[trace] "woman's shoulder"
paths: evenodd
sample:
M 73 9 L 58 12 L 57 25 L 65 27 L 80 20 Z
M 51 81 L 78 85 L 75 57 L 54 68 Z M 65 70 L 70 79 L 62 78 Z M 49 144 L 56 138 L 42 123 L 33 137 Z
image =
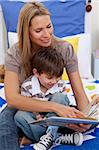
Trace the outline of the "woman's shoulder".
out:
M 18 43 L 16 43 L 14 44 L 10 47 L 8 48 L 7 52 L 13 52 L 13 53 L 20 50 L 19 49 Z
M 9 55 L 15 57 L 19 57 L 20 56 L 20 52 L 18 43 L 16 43 L 9 48 L 8 49 L 6 52 L 8 56 Z
M 62 48 L 62 49 L 66 48 L 65 49 L 69 47 L 71 44 L 65 40 L 61 38 L 54 36 L 53 39 L 53 46 L 58 46 Z
M 15 44 L 6 51 L 5 60 L 5 65 L 7 69 L 15 71 L 16 69 L 18 73 L 19 66 L 21 66 L 21 57 L 19 49 L 18 43 Z
M 73 46 L 68 42 L 62 39 L 63 38 L 54 37 L 52 44 L 54 48 L 55 48 L 60 52 L 64 54 L 68 53 L 70 53 L 68 52 L 72 50 L 73 52 Z

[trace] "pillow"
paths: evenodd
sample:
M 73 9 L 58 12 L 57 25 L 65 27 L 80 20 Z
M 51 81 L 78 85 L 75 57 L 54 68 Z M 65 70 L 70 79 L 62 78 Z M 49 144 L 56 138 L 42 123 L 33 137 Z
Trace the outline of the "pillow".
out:
M 79 37 L 74 37 L 72 38 L 63 38 L 63 39 L 71 44 L 72 44 L 73 47 L 76 54 L 77 54 L 78 50 L 78 47 Z
M 78 50 L 78 47 L 79 37 L 72 37 L 74 38 L 70 37 L 68 38 L 62 38 L 67 41 L 71 44 L 72 44 L 73 47 L 76 54 L 77 54 Z M 64 70 L 62 77 L 63 80 L 68 80 L 68 76 L 67 75 L 65 67 Z
M 76 53 L 77 51 L 78 63 L 78 64 L 80 75 L 82 78 L 92 78 L 91 71 L 91 35 L 88 33 L 82 33 L 84 34 L 79 34 L 72 36 L 64 37 L 63 39 L 67 40 L 68 42 L 68 39 L 75 39 L 74 41 L 76 41 L 76 42 L 73 43 L 76 43 L 76 47 L 75 49 L 75 44 L 71 43 L 73 46 L 75 50 Z M 77 44 L 76 38 L 78 37 L 78 49 L 76 52 Z M 66 75 L 65 77 L 66 73 L 63 74 L 63 79 L 67 79 L 67 78 Z
M 9 47 L 11 47 L 14 43 L 18 42 L 18 36 L 16 32 L 8 32 L 8 37 Z
M 82 34 L 81 33 L 79 42 L 78 47 L 78 53 L 77 53 L 79 68 L 80 74 L 82 78 L 92 78 L 91 69 L 91 35 L 88 33 L 84 33 L 86 34 Z

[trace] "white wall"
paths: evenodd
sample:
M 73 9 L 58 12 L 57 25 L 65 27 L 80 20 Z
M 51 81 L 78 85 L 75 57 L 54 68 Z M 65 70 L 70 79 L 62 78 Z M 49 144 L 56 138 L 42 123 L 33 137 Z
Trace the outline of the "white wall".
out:
M 92 3 L 92 8 L 93 6 L 92 11 L 92 20 L 91 24 L 92 28 L 91 33 L 92 47 L 92 49 L 93 51 L 97 49 L 99 49 L 99 0 L 93 0 Z
M 91 33 L 91 43 L 92 51 L 96 51 L 94 50 L 99 49 L 99 0 L 92 0 L 92 4 L 91 2 L 92 7 L 92 11 L 88 13 L 86 11 L 85 24 L 85 32 L 90 33 Z

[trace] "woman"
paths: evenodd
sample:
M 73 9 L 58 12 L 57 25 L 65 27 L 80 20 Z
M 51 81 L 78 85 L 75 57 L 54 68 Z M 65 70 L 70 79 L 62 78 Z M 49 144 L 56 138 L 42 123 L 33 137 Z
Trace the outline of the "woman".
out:
M 0 115 L 0 149 L 7 150 L 19 150 L 18 137 L 17 127 L 16 126 L 13 119 L 17 109 L 32 112 L 53 112 L 60 116 L 65 117 L 84 117 L 83 113 L 81 111 L 85 108 L 88 103 L 88 100 L 85 94 L 81 81 L 78 70 L 78 66 L 77 59 L 74 53 L 73 46 L 68 43 L 59 39 L 59 38 L 55 37 L 53 33 L 53 27 L 52 23 L 50 19 L 50 14 L 48 10 L 40 3 L 28 3 L 26 4 L 25 4 L 20 13 L 18 23 L 18 43 L 14 44 L 12 48 L 8 49 L 6 56 L 6 60 L 5 64 L 6 68 L 5 77 L 5 93 L 8 105 L 8 106 Z M 22 96 L 20 93 L 20 86 L 23 81 L 29 76 L 32 74 L 31 61 L 31 59 L 34 53 L 41 47 L 50 47 L 50 46 L 57 49 L 62 55 L 64 59 L 65 65 L 70 82 L 76 99 L 77 107 L 80 111 L 74 108 L 61 105 L 54 102 L 47 102 L 34 100 L 31 98 Z M 44 133 L 44 129 L 43 128 L 39 126 L 35 126 L 34 128 L 36 129 L 41 128 L 42 134 Z M 81 128 L 77 128 L 77 130 L 82 130 L 80 129 L 84 127 L 79 127 Z M 36 131 L 35 129 L 35 133 L 36 135 Z M 35 143 L 36 139 L 34 139 Z M 76 131 L 76 126 L 75 129 Z

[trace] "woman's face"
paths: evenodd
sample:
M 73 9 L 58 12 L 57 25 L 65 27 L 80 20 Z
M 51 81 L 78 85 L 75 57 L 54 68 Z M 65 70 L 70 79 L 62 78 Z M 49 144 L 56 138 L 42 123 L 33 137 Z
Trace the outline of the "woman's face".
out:
M 31 24 L 29 30 L 30 34 L 30 38 L 32 42 L 40 46 L 46 47 L 50 46 L 53 32 L 53 27 L 51 22 L 50 17 L 49 15 L 41 15 L 43 16 L 38 16 L 34 17 L 31 21 Z

